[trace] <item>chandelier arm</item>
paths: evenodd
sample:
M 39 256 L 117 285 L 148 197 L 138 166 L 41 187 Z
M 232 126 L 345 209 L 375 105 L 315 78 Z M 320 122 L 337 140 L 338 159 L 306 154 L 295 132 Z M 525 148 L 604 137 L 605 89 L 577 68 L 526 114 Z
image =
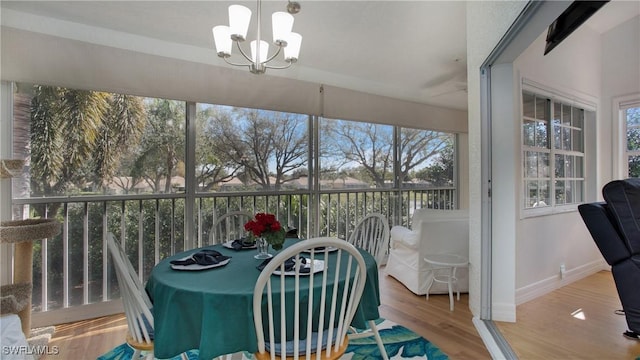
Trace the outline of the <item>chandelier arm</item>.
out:
M 281 46 L 278 46 L 278 50 L 270 57 L 263 62 L 262 64 L 266 66 L 267 63 L 271 61 L 281 52 L 282 48 Z
M 274 69 L 285 69 L 291 67 L 291 65 L 294 63 L 290 61 L 287 61 L 288 64 L 286 65 L 279 66 L 275 66 L 264 64 L 265 68 Z
M 224 61 L 228 64 L 235 66 L 245 66 L 249 67 L 254 64 L 251 63 L 247 63 L 243 64 L 244 63 L 237 63 L 230 61 L 229 61 L 227 57 L 223 57 Z
M 251 57 L 246 54 L 240 45 L 240 43 L 239 41 L 235 41 L 237 48 L 243 57 L 252 64 L 253 64 Z

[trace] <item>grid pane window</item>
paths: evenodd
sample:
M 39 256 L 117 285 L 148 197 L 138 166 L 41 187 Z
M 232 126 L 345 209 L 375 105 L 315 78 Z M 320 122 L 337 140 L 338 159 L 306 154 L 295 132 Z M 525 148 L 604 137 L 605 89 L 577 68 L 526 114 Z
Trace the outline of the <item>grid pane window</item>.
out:
M 525 195 L 527 203 L 531 205 L 528 207 L 538 207 L 549 206 L 551 203 L 549 196 L 549 191 L 550 185 L 549 181 L 539 180 L 535 180 L 531 181 L 529 180 L 525 182 Z
M 627 157 L 628 177 L 640 177 L 640 107 L 632 107 L 624 110 L 623 114 L 625 118 L 626 130 L 626 141 Z
M 524 209 L 537 208 L 541 206 L 550 207 L 580 203 L 583 199 L 584 177 L 584 132 L 585 118 L 587 110 L 551 97 L 524 91 L 523 96 L 522 136 L 523 158 L 523 205 Z M 595 112 L 590 112 L 593 117 Z

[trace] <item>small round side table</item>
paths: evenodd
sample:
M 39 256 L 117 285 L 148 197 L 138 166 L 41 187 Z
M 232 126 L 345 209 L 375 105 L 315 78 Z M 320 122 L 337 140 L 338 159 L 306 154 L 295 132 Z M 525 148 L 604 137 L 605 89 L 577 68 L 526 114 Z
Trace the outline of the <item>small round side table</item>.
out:
M 460 300 L 460 293 L 457 284 L 456 271 L 458 267 L 468 267 L 468 258 L 454 254 L 426 254 L 424 260 L 431 265 L 432 276 L 426 291 L 426 299 L 428 300 L 429 296 L 429 292 L 434 282 L 445 283 L 448 285 L 449 298 L 450 302 L 450 311 L 454 311 L 453 290 L 453 286 L 456 286 L 457 300 Z

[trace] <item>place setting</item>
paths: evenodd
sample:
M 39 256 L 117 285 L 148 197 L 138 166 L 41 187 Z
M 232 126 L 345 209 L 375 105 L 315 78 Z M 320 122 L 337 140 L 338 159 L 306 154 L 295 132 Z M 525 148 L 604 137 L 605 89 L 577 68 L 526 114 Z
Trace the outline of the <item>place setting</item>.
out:
M 255 249 L 257 248 L 256 241 L 245 237 L 242 238 L 233 240 L 222 243 L 222 246 L 229 249 L 236 250 L 244 250 Z
M 324 270 L 325 261 L 314 259 L 312 263 L 310 258 L 300 257 L 296 260 L 296 257 L 291 257 L 284 262 L 284 276 L 295 276 L 297 268 L 299 271 L 299 275 L 309 275 L 312 273 L 316 273 Z M 273 258 L 267 258 L 256 267 L 261 272 L 266 266 Z M 278 269 L 273 272 L 274 275 L 281 275 L 281 271 Z
M 231 257 L 224 255 L 217 251 L 212 249 L 203 249 L 183 258 L 170 261 L 170 265 L 172 269 L 177 270 L 194 271 L 210 269 L 225 266 L 230 262 Z

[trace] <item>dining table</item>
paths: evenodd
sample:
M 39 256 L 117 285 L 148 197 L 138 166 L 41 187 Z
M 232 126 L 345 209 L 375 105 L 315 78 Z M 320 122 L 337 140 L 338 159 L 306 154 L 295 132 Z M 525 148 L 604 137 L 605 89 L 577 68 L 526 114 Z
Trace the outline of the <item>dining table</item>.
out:
M 253 353 L 257 351 L 257 341 L 253 316 L 253 296 L 255 284 L 260 273 L 258 267 L 264 260 L 255 258 L 256 249 L 236 249 L 220 244 L 216 244 L 175 254 L 160 261 L 152 270 L 145 288 L 153 302 L 154 328 L 154 353 L 157 358 L 169 358 L 193 349 L 199 349 L 199 359 L 211 359 L 218 356 L 243 351 Z M 367 274 L 364 291 L 357 311 L 352 322 L 356 328 L 365 328 L 367 320 L 374 320 L 379 318 L 378 308 L 380 304 L 378 274 L 378 266 L 373 256 L 364 250 L 359 249 L 365 261 Z M 220 254 L 231 257 L 226 265 L 200 270 L 177 270 L 171 267 L 171 261 L 185 258 L 206 249 L 217 250 Z M 294 277 L 286 277 L 285 292 L 294 291 Z M 285 248 L 304 239 L 286 239 L 284 244 Z M 308 277 L 301 277 L 301 286 L 309 286 Z M 328 252 L 328 262 L 339 254 L 337 252 Z M 324 258 L 324 253 L 316 254 L 316 259 Z M 313 287 L 320 287 L 321 283 L 315 283 Z

